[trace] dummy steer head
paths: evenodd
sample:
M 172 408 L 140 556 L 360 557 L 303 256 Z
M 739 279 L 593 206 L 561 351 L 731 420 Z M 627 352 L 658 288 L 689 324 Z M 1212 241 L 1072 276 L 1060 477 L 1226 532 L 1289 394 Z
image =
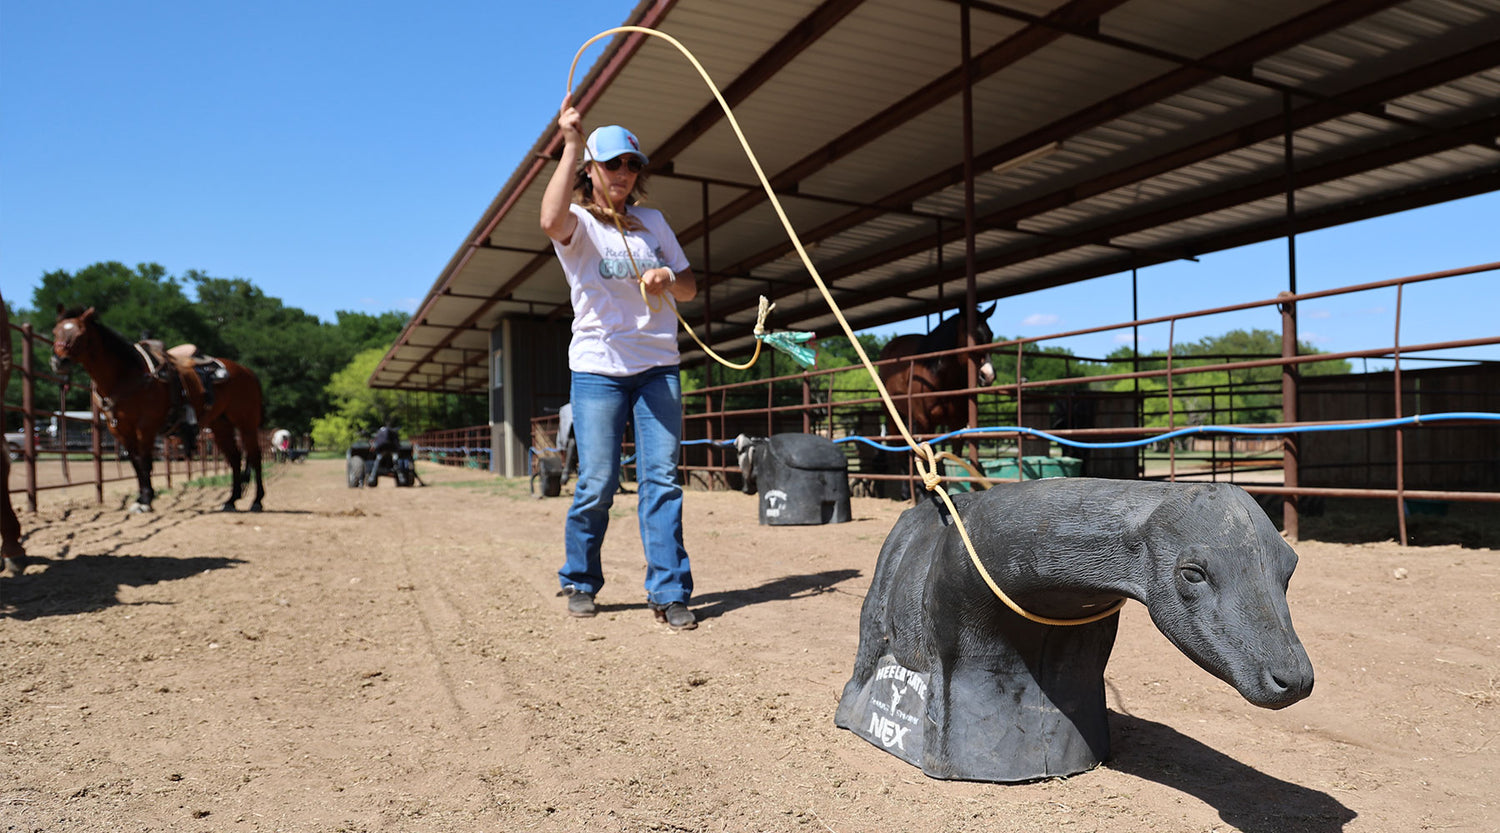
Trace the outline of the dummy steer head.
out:
M 1293 628 L 1285 593 L 1298 558 L 1254 500 L 1240 489 L 1199 489 L 1189 493 L 1188 499 L 1159 509 L 1157 522 L 1144 531 L 1142 543 L 1146 550 L 1166 556 L 1148 559 L 1149 581 L 1129 594 L 1144 603 L 1158 629 L 1190 659 L 1237 690 L 1250 704 L 1278 710 L 1307 697 L 1313 686 L 1313 668 Z
M 758 455 L 764 453 L 765 438 L 754 438 L 742 433 L 735 440 L 738 463 L 743 480 L 742 491 L 747 494 L 757 494 L 756 466 Z
M 834 722 L 937 777 L 1009 782 L 1084 772 L 1108 756 L 1109 737 L 1103 675 L 1117 630 L 1118 614 L 1085 624 L 1041 623 L 1014 613 L 983 581 L 944 512 L 929 501 L 904 513 L 886 540 L 861 614 L 859 651 Z M 1283 708 L 1311 694 L 1313 667 L 1292 626 L 1285 594 L 1298 557 L 1247 493 L 1233 485 L 1056 478 L 1000 486 L 955 500 L 982 565 L 1008 597 L 1029 613 L 1049 620 L 1080 620 L 1127 597 L 1142 602 L 1160 631 L 1196 664 L 1228 683 L 1256 707 Z

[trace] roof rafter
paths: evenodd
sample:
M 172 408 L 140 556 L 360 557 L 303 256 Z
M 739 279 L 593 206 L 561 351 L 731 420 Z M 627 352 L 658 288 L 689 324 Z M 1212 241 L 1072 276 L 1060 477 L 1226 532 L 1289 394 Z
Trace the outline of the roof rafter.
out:
M 1106 123 L 1136 109 L 1191 88 L 1212 77 L 1208 70 L 1191 67 L 1176 69 L 1145 82 L 1128 91 L 979 154 L 974 161 L 975 168 L 986 169 Z M 1334 29 L 1393 4 L 1398 0 L 1336 0 L 1328 4 L 1213 53 L 1204 63 L 1246 66 L 1286 48 L 1289 43 Z M 903 206 L 964 181 L 962 163 L 911 184 L 873 202 L 875 207 L 857 210 L 828 222 L 801 236 L 805 244 L 826 239 L 877 217 L 886 206 Z M 727 267 L 726 271 L 748 271 L 783 257 L 795 250 L 786 241 Z M 716 311 L 735 312 L 755 302 L 741 298 L 726 309 L 716 304 Z
M 827 143 L 776 174 L 767 177 L 773 189 L 790 187 L 862 147 L 885 132 L 959 94 L 965 79 L 964 66 L 960 65 L 938 77 L 921 88 Z M 1032 54 L 1063 36 L 1062 32 L 1039 25 L 1032 25 L 1009 37 L 972 59 L 972 80 L 976 81 L 993 74 Z M 680 242 L 689 242 L 703 235 L 706 227 L 717 228 L 761 204 L 768 198 L 762 190 L 744 195 L 678 234 Z M 1088 22 L 1123 4 L 1128 0 L 1074 0 L 1051 13 L 1046 17 L 1073 22 Z M 890 208 L 899 208 L 902 204 L 881 202 Z
M 1094 227 L 1081 229 L 1060 239 L 1017 248 L 978 259 L 976 270 L 981 273 L 1084 246 L 1099 246 L 1116 238 L 1276 196 L 1284 191 L 1285 183 L 1280 177 L 1270 177 L 1235 188 L 1178 200 L 1169 205 L 1152 207 Z M 1299 169 L 1295 175 L 1299 190 L 1340 179 L 1365 171 L 1393 165 L 1476 142 L 1500 132 L 1500 113 L 1494 113 L 1450 127 L 1439 134 L 1425 133 L 1415 139 L 1397 142 Z M 919 279 L 907 274 L 861 290 L 862 294 L 879 293 L 883 287 L 898 287 L 908 293 L 959 279 L 965 274 L 962 265 L 935 270 Z M 807 307 L 783 307 L 784 313 L 792 317 L 807 316 Z M 1011 295 L 1047 287 L 1025 282 L 1025 288 L 1005 293 Z M 741 327 L 719 335 L 730 339 L 746 333 Z M 1159 263 L 1169 259 L 1144 253 L 1139 259 Z M 1194 245 L 1193 251 L 1200 254 L 1210 250 Z M 1491 147 L 1500 165 L 1500 148 Z

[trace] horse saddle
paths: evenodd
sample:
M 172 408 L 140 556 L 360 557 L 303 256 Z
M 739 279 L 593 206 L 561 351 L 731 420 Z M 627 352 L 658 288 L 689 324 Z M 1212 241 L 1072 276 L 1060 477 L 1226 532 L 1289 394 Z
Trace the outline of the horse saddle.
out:
M 180 369 L 191 369 L 198 373 L 205 383 L 205 388 L 211 383 L 224 382 L 230 377 L 227 368 L 221 360 L 201 353 L 194 344 L 184 343 L 164 351 Z
M 147 360 L 149 372 L 165 381 L 169 376 L 169 367 L 174 367 L 181 372 L 192 371 L 198 374 L 207 392 L 214 383 L 226 381 L 229 377 L 228 369 L 221 360 L 202 354 L 194 344 L 186 343 L 165 349 L 162 341 L 155 339 L 143 339 L 136 344 Z
M 186 399 L 186 392 L 180 379 L 183 373 L 196 373 L 203 389 L 204 409 L 211 408 L 213 404 L 215 384 L 229 379 L 229 371 L 222 361 L 201 353 L 194 344 L 186 343 L 165 349 L 162 341 L 155 339 L 143 339 L 137 343 L 137 348 L 146 359 L 150 373 L 168 384 L 172 402 L 172 415 L 167 422 L 171 425 L 181 423 L 186 415 L 188 422 L 196 423 Z M 171 375 L 174 368 L 179 376 L 174 385 Z

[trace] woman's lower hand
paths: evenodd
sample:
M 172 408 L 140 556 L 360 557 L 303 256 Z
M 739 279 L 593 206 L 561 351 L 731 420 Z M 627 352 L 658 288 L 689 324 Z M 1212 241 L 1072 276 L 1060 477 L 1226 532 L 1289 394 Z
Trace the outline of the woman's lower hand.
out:
M 642 275 L 640 280 L 647 293 L 653 295 L 662 295 L 668 293 L 675 280 L 675 275 L 671 269 L 664 267 L 656 267 L 645 271 Z

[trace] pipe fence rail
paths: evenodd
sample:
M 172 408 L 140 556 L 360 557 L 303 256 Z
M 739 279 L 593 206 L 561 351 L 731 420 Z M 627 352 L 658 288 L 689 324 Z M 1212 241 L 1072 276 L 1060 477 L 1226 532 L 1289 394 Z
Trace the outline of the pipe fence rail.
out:
M 1407 500 L 1500 503 L 1493 477 L 1474 488 L 1412 488 L 1408 469 L 1457 469 L 1466 461 L 1408 458 L 1405 440 L 1414 431 L 1480 430 L 1491 458 L 1478 463 L 1500 472 L 1500 396 L 1491 385 L 1433 386 L 1411 363 L 1428 362 L 1492 370 L 1500 362 L 1439 356 L 1435 353 L 1500 345 L 1500 334 L 1403 345 L 1400 328 L 1407 286 L 1500 271 L 1500 262 L 1468 267 L 1300 293 L 1283 292 L 1274 298 L 877 362 L 877 367 L 914 363 L 946 356 L 990 356 L 997 371 L 1007 366 L 1012 379 L 986 387 L 892 396 L 906 416 L 929 399 L 961 397 L 969 404 L 970 429 L 916 437 L 929 443 L 958 442 L 973 462 L 984 444 L 992 453 L 1016 458 L 1011 480 L 1024 478 L 1023 457 L 1077 448 L 1095 455 L 1115 454 L 1109 476 L 1161 479 L 1227 479 L 1260 496 L 1386 499 L 1395 504 L 1401 541 L 1406 544 Z M 885 412 L 862 367 L 855 365 L 710 386 L 683 392 L 684 441 L 680 466 L 684 480 L 709 488 L 730 488 L 738 473 L 732 442 L 741 433 L 760 436 L 786 432 L 817 433 L 847 447 L 852 477 L 871 483 L 914 480 L 910 462 L 894 473 L 872 467 L 874 453 L 905 453 L 906 445 L 887 427 Z M 1301 353 L 1297 345 L 1297 304 L 1394 289 L 1390 345 L 1330 353 Z M 1178 352 L 1177 325 L 1191 319 L 1253 311 L 1272 311 L 1281 325 L 1281 355 L 1186 355 Z M 1086 335 L 1137 332 L 1144 326 L 1166 326 L 1167 346 L 1161 355 L 1094 359 L 1044 352 L 1044 345 Z M 1302 470 L 1300 440 L 1332 430 L 1394 436 L 1394 461 L 1362 460 L 1323 461 Z M 1333 376 L 1305 374 L 1313 364 L 1372 359 L 1390 362 L 1391 371 Z M 1063 360 L 1071 373 L 1076 365 L 1103 365 L 1108 372 L 1032 380 L 1025 375 L 1029 364 Z M 1364 469 L 1377 484 L 1358 486 L 1316 485 L 1321 476 L 1349 468 Z M 1345 419 L 1299 419 L 1299 402 L 1349 413 Z M 1283 500 L 1282 527 L 1295 540 L 1299 522 L 1297 500 Z M 1455 401 L 1487 404 L 1433 412 L 1431 402 Z M 1254 371 L 1279 370 L 1279 378 L 1249 378 Z M 947 483 L 997 480 L 949 475 Z M 1069 419 L 1073 408 L 1089 412 L 1092 419 Z M 1369 389 L 1383 383 L 1384 395 Z
M 426 432 L 412 437 L 414 458 L 445 466 L 490 470 L 491 444 L 491 428 L 487 425 L 467 427 Z

